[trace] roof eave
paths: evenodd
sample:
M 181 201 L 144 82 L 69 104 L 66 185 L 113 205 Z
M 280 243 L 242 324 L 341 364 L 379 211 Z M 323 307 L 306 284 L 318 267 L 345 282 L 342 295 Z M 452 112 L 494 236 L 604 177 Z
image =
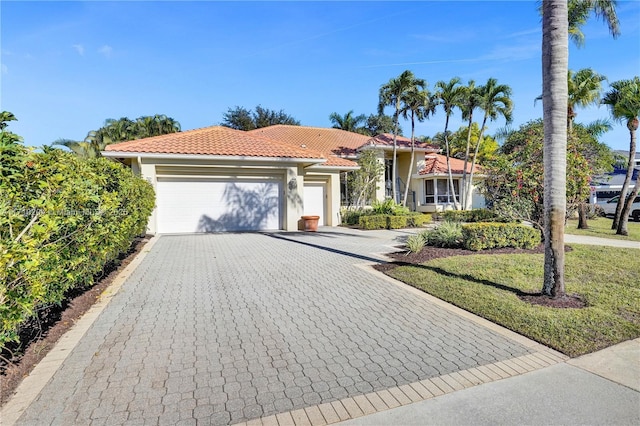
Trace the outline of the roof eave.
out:
M 272 162 L 303 163 L 311 165 L 325 163 L 327 159 L 292 157 L 272 157 L 250 156 L 214 155 L 200 154 L 186 154 L 164 153 L 133 152 L 113 151 L 102 151 L 101 153 L 104 157 L 113 158 L 136 158 L 159 159 L 182 159 L 205 160 L 234 161 L 251 161 Z

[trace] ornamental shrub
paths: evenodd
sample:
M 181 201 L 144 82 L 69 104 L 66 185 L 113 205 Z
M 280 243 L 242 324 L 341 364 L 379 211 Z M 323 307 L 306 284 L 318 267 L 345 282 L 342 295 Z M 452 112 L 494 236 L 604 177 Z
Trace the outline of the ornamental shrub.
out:
M 492 211 L 488 209 L 474 209 L 472 210 L 462 210 L 458 211 L 454 210 L 449 210 L 438 213 L 438 217 L 446 221 L 461 222 L 465 222 L 469 223 L 474 222 L 505 222 L 505 219 L 500 217 Z
M 359 221 L 359 225 L 361 229 L 368 230 L 383 229 L 387 228 L 387 215 L 369 215 L 367 216 L 360 216 Z
M 417 212 L 413 212 L 408 216 L 407 221 L 407 225 L 410 227 L 421 227 L 427 224 L 432 222 L 432 216 L 429 214 L 421 213 Z
M 541 235 L 540 231 L 534 228 L 523 225 L 511 223 L 474 223 L 462 225 L 463 244 L 466 249 L 477 251 L 484 249 L 510 247 L 516 248 L 531 249 L 539 245 L 541 241 Z
M 462 225 L 457 222 L 445 221 L 432 230 L 425 232 L 425 236 L 426 244 L 432 246 L 448 248 L 454 248 L 461 247 L 463 238 L 462 231 Z
M 417 253 L 421 251 L 424 247 L 426 243 L 424 235 L 421 233 L 415 234 L 408 237 L 406 243 L 407 248 L 409 252 Z
M 0 143 L 0 160 L 10 156 L 12 168 L 2 168 L 0 175 L 0 347 L 9 341 L 17 340 L 20 326 L 43 306 L 61 303 L 70 289 L 94 284 L 95 275 L 129 248 L 135 237 L 144 233 L 149 216 L 154 206 L 154 194 L 151 185 L 120 164 L 103 158 L 83 160 L 68 152 L 46 146 L 41 153 L 31 152 L 14 140 L 10 143 Z

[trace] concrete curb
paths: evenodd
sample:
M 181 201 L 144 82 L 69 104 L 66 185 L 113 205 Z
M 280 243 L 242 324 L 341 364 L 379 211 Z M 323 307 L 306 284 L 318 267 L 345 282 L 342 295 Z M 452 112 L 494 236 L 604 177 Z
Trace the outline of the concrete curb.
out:
M 124 270 L 117 275 L 113 281 L 100 296 L 99 300 L 61 337 L 49 353 L 40 361 L 29 375 L 21 383 L 11 398 L 0 410 L 0 424 L 8 426 L 15 424 L 22 414 L 37 397 L 84 335 L 132 273 L 143 260 L 160 237 L 154 236 L 147 243 L 142 250 Z

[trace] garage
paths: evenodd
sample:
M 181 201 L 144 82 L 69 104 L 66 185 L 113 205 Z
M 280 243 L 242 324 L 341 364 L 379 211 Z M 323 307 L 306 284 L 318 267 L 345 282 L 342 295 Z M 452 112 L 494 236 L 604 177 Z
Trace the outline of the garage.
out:
M 242 179 L 207 178 L 158 177 L 156 190 L 157 204 L 157 233 L 179 233 L 277 230 L 282 228 L 283 191 L 281 178 L 263 178 L 249 177 Z
M 320 183 L 305 182 L 303 194 L 304 200 L 304 216 L 320 216 L 318 223 L 321 226 L 326 225 L 325 219 L 326 203 L 326 184 Z

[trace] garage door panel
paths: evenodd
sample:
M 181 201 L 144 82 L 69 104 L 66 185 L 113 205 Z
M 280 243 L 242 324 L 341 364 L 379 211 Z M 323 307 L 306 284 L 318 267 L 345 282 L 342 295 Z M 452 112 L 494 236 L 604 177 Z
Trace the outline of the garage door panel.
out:
M 270 230 L 280 229 L 281 205 L 281 182 L 276 180 L 250 180 L 236 181 L 204 179 L 168 178 L 158 180 L 157 196 L 158 233 L 179 233 Z

